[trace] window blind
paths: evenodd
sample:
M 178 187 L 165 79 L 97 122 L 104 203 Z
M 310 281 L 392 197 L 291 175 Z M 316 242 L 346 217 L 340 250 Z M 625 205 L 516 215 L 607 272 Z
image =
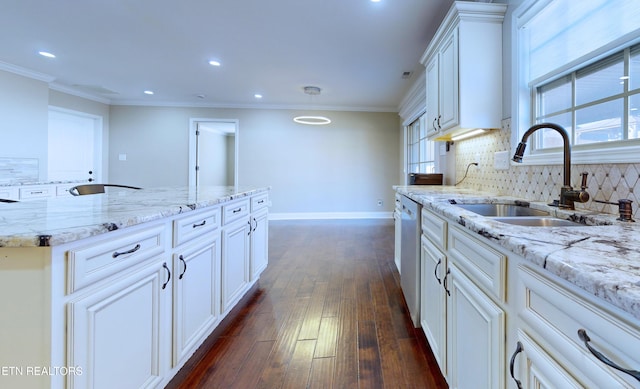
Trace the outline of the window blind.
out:
M 602 50 L 619 42 L 632 40 L 640 35 L 640 8 L 638 0 L 556 0 L 546 1 L 546 5 L 541 9 L 536 6 L 520 26 L 520 32 L 525 40 L 529 53 L 529 72 L 527 81 L 530 85 L 537 80 L 548 78 L 553 74 L 579 63 L 592 56 L 594 51 Z

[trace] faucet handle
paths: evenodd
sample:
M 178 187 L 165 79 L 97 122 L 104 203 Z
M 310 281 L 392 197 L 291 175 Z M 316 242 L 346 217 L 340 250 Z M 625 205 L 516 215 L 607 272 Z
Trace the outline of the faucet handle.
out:
M 582 177 L 581 185 L 581 189 L 584 190 L 587 188 L 587 177 L 589 173 L 585 171 L 580 174 Z

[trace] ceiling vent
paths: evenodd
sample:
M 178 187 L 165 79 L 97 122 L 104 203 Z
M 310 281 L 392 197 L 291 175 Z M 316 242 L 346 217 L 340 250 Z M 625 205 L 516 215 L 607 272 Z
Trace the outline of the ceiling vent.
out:
M 73 84 L 72 86 L 77 89 L 89 93 L 107 95 L 118 95 L 119 93 L 106 88 L 101 86 L 95 85 L 77 84 Z
M 412 73 L 413 72 L 407 71 L 406 71 L 402 73 L 402 77 L 400 78 L 405 79 L 409 79 L 411 77 Z

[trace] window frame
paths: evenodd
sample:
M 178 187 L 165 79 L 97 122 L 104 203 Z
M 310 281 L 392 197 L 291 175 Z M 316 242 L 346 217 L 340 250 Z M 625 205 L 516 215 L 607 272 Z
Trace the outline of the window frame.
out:
M 435 142 L 429 140 L 427 136 L 427 130 L 425 126 L 425 115 L 423 114 L 409 125 L 405 126 L 406 130 L 406 143 L 405 141 L 407 159 L 406 160 L 406 169 L 407 175 L 413 173 L 431 173 L 436 171 L 436 147 Z M 415 123 L 418 123 L 420 127 L 420 134 L 418 137 L 417 142 L 413 142 L 414 138 L 413 135 Z M 412 160 L 415 153 L 412 152 L 412 148 L 416 144 L 418 160 Z M 421 171 L 421 166 L 429 166 L 431 167 L 430 171 Z M 431 153 L 425 152 L 423 156 L 423 150 L 427 150 L 429 148 L 431 149 Z M 425 159 L 430 155 L 431 159 Z M 418 170 L 414 172 L 414 166 Z
M 640 30 L 635 31 L 632 37 L 628 34 L 601 47 L 596 48 L 587 55 L 579 58 L 531 82 L 527 81 L 526 76 L 529 72 L 529 49 L 520 29 L 548 6 L 552 0 L 526 0 L 513 12 L 511 29 L 513 58 L 512 71 L 512 83 L 514 92 L 512 96 L 512 121 L 511 144 L 516 146 L 520 141 L 525 131 L 534 124 L 537 116 L 536 106 L 537 88 L 573 73 L 640 43 Z M 640 139 L 627 139 L 622 141 L 604 142 L 572 146 L 572 162 L 584 164 L 603 163 L 629 163 L 640 162 Z M 528 147 L 523 163 L 527 165 L 544 165 L 563 164 L 562 148 L 537 149 L 536 147 Z

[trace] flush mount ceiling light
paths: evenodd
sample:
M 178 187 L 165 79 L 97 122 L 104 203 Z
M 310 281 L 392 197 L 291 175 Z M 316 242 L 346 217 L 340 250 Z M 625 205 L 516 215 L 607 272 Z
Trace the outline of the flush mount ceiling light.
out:
M 294 122 L 302 124 L 313 125 L 325 125 L 331 123 L 331 121 L 329 118 L 321 116 L 298 116 L 293 118 Z
M 293 121 L 300 124 L 315 125 L 325 125 L 331 123 L 331 121 L 329 118 L 322 116 L 301 116 L 293 117 Z M 304 86 L 303 89 L 304 93 L 311 96 L 311 97 L 316 96 L 321 94 L 321 88 L 314 86 Z

